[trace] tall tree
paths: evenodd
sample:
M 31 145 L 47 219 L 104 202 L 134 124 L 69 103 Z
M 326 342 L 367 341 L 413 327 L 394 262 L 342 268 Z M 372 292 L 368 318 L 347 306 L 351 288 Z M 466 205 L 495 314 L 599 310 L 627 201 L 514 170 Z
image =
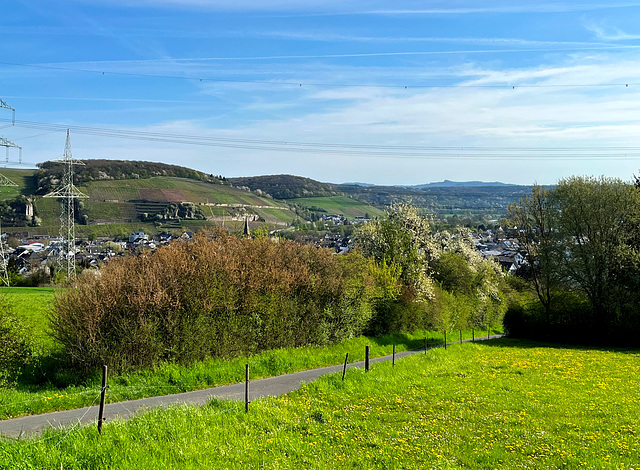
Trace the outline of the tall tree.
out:
M 516 203 L 509 205 L 508 212 L 511 224 L 518 230 L 518 236 L 527 253 L 526 257 L 529 267 L 529 272 L 537 295 L 545 311 L 547 322 L 551 320 L 551 313 L 553 289 L 558 283 L 557 263 L 558 259 L 557 242 L 557 231 L 555 226 L 556 210 L 552 206 L 550 191 L 536 184 L 533 188 L 531 195 L 523 197 Z
M 596 324 L 607 329 L 615 323 L 615 306 L 622 297 L 630 291 L 624 280 L 627 268 L 633 265 L 638 258 L 638 247 L 631 242 L 637 235 L 640 218 L 640 194 L 633 186 L 615 178 L 571 177 L 559 182 L 552 195 L 553 204 L 556 206 L 558 235 L 563 256 L 564 277 L 569 286 L 575 286 L 586 294 L 594 310 Z

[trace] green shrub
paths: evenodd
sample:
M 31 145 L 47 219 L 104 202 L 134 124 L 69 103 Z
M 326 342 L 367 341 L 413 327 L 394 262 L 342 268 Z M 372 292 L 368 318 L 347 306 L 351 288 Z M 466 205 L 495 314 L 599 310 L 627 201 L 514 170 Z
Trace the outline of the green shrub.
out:
M 31 359 L 33 354 L 32 347 L 28 339 L 28 335 L 24 327 L 19 320 L 14 314 L 10 303 L 4 297 L 0 297 L 0 386 L 10 385 L 14 383 Z

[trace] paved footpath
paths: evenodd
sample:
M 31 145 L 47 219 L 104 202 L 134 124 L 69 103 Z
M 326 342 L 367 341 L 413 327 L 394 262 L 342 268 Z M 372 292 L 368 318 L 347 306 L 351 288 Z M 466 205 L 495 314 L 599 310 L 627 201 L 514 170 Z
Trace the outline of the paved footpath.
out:
M 236 384 L 183 393 L 119 402 L 105 405 L 104 416 L 105 420 L 127 419 L 142 411 L 158 407 L 166 408 L 172 405 L 186 404 L 195 405 L 206 405 L 212 398 L 238 400 L 244 400 L 245 383 Z M 98 406 L 82 408 L 28 416 L 6 420 L 0 420 L 0 435 L 5 437 L 16 438 L 38 434 L 48 428 L 62 428 L 72 425 L 96 423 L 98 414 Z M 251 381 L 249 389 L 249 401 L 262 397 L 281 395 L 298 389 L 301 383 L 309 383 L 324 375 L 340 372 L 343 368 L 342 364 Z M 415 350 L 396 353 L 396 359 L 423 352 L 424 349 Z M 369 359 L 371 364 L 391 360 L 392 355 Z M 347 368 L 364 367 L 364 361 L 350 363 Z M 499 338 L 503 335 L 491 335 L 491 339 Z M 487 340 L 486 336 L 475 340 Z

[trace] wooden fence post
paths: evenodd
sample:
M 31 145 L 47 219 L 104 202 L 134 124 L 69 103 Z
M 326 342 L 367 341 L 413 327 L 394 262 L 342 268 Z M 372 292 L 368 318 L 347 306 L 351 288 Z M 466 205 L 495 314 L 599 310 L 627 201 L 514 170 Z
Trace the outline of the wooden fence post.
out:
M 444 332 L 444 346 L 445 350 L 447 349 L 447 345 L 446 330 Z
M 394 344 L 393 343 L 392 360 L 392 366 L 395 366 L 395 359 L 396 345 Z
M 249 364 L 246 364 L 245 367 L 245 413 L 248 413 L 249 409 Z
M 475 342 L 475 335 L 473 327 L 472 330 L 472 342 Z
M 104 413 L 105 399 L 106 389 L 108 388 L 107 381 L 107 365 L 103 365 L 103 369 L 102 382 L 100 402 L 99 408 L 98 421 L 98 432 L 101 436 L 102 427 L 104 419 Z
M 347 365 L 349 353 L 347 351 L 345 358 L 344 366 L 343 368 L 342 381 L 344 381 L 346 372 Z
M 460 341 L 459 341 L 461 345 L 462 341 L 462 331 L 460 328 Z
M 369 370 L 369 345 L 366 345 L 365 350 L 365 372 L 368 372 Z

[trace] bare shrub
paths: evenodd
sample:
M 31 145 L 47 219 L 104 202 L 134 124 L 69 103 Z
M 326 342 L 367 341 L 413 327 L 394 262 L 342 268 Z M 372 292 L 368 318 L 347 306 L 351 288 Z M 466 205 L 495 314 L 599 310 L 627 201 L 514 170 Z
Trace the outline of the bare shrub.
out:
M 239 239 L 220 232 L 210 232 L 196 236 L 194 240 L 174 243 L 153 253 L 113 260 L 101 269 L 99 276 L 80 278 L 76 289 L 70 289 L 56 297 L 51 321 L 54 336 L 64 347 L 74 364 L 86 369 L 105 363 L 118 367 L 154 365 L 161 361 L 189 362 L 211 356 L 228 356 L 273 348 L 327 343 L 363 333 L 371 316 L 370 298 L 373 294 L 373 280 L 367 269 L 368 263 L 359 253 L 339 258 L 325 250 L 288 241 L 275 242 L 264 238 L 255 240 Z

